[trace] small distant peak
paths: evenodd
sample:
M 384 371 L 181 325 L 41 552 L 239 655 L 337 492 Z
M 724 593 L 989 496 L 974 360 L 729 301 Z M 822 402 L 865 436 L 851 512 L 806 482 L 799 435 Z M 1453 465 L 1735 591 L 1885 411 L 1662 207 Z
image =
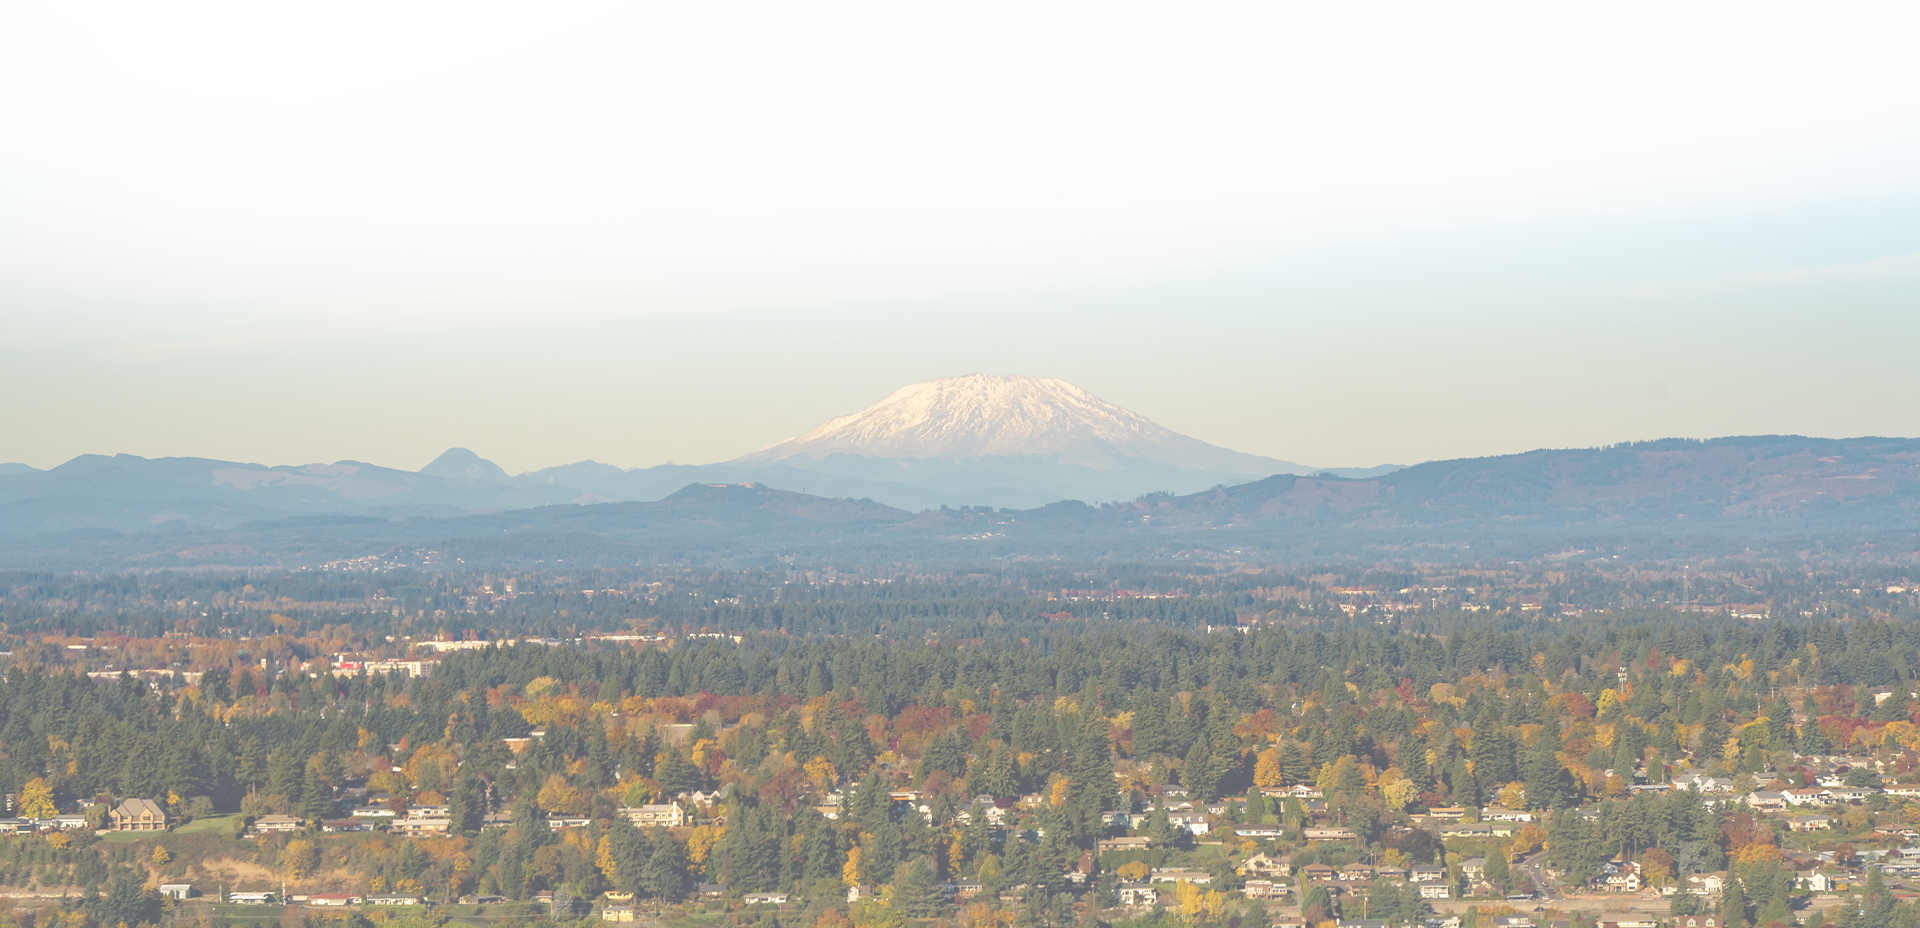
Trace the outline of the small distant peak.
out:
M 419 471 L 420 475 L 450 479 L 472 479 L 506 483 L 511 478 L 502 468 L 468 449 L 455 447 L 449 449 Z

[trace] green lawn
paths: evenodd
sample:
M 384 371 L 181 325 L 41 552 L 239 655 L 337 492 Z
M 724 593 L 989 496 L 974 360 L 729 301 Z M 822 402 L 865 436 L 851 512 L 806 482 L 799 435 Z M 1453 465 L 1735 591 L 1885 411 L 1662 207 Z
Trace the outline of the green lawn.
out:
M 199 818 L 174 830 L 177 834 L 206 833 L 210 832 L 226 835 L 231 835 L 234 824 L 240 817 L 239 813 L 223 814 Z

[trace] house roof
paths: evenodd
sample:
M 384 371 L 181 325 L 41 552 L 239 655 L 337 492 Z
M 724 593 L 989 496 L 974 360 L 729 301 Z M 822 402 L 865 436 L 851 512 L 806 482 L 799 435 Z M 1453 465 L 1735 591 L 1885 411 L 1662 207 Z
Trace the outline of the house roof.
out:
M 166 814 L 164 809 L 157 803 L 150 799 L 134 798 L 129 798 L 124 800 L 116 807 L 115 812 L 127 816 L 156 815 L 162 816 Z

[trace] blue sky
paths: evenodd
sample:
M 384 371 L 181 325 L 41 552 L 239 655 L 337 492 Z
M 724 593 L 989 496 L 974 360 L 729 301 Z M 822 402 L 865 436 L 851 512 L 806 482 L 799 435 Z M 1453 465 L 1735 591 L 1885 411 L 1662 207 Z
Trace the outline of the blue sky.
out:
M 866 405 L 905 382 L 974 371 L 1060 376 L 1197 438 L 1311 465 L 1365 465 L 1658 437 L 1757 433 L 1920 434 L 1920 377 L 1905 357 L 1920 334 L 1920 136 L 1906 100 L 1920 66 L 1899 44 L 1915 15 L 1903 7 L 1611 6 L 1603 14 L 1515 5 L 1380 5 L 1325 11 L 1266 4 L 1164 10 L 986 5 L 944 12 L 855 5 L 633 11 L 611 5 L 341 4 L 299 15 L 242 4 L 123 5 L 78 3 L 0 11 L 0 298 L 0 458 L 46 467 L 80 453 L 194 454 L 275 463 L 351 459 L 415 468 L 449 445 L 469 446 L 515 471 L 589 458 L 625 465 L 724 460 Z

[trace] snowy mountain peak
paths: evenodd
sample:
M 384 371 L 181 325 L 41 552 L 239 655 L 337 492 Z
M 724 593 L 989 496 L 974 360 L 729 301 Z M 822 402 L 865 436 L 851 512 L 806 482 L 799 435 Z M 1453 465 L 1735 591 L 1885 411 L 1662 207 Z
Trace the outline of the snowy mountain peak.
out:
M 816 460 L 837 454 L 882 458 L 955 461 L 991 457 L 1044 457 L 1056 463 L 1110 470 L 1126 467 L 1125 459 L 1145 459 L 1185 469 L 1266 475 L 1293 467 L 1283 462 L 1217 447 L 1172 431 L 1122 407 L 1107 402 L 1064 380 L 1017 375 L 972 374 L 907 385 L 858 413 L 830 419 L 800 435 L 746 456 L 742 461 Z

